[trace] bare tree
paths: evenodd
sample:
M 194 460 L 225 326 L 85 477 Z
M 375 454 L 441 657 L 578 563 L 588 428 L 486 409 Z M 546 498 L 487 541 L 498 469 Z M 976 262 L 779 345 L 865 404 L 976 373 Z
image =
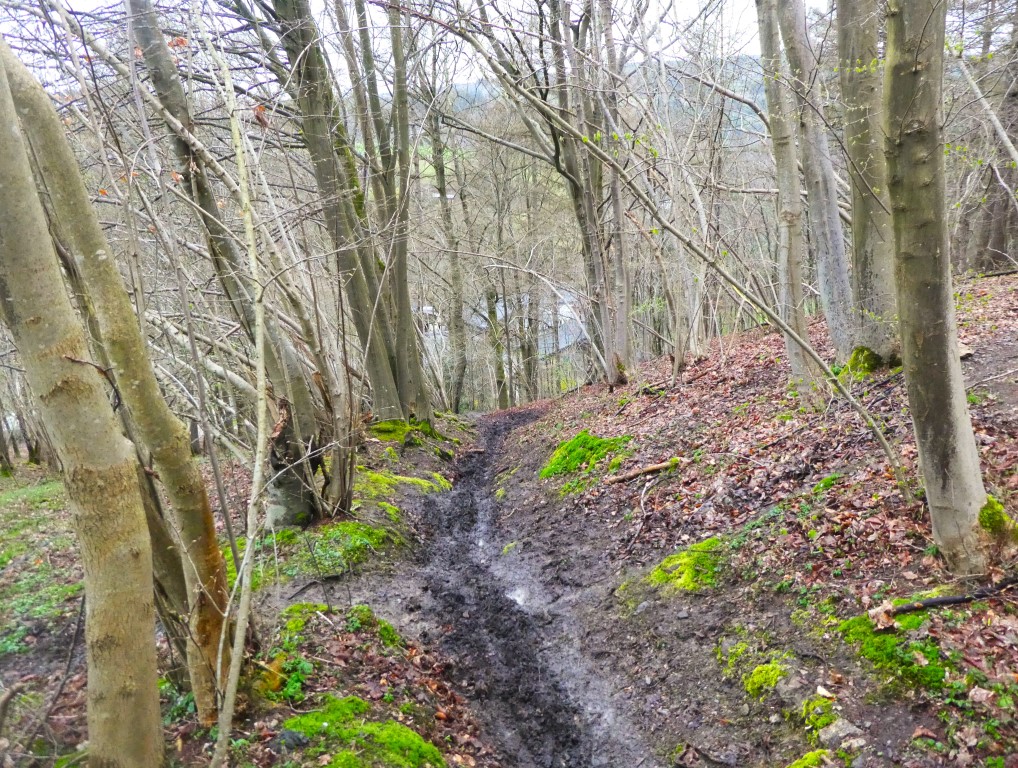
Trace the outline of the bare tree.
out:
M 896 275 L 904 370 L 934 537 L 951 570 L 966 575 L 983 573 L 985 560 L 978 522 L 979 513 L 986 500 L 977 448 L 969 416 L 959 354 L 945 210 L 945 175 L 942 130 L 942 105 L 946 4 L 937 0 L 892 0 L 888 5 L 886 67 L 884 84 L 886 149 L 894 231 Z

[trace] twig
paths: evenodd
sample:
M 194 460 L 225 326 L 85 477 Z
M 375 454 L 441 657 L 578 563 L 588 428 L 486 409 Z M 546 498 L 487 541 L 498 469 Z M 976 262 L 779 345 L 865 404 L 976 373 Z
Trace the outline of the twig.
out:
M 996 375 L 985 378 L 968 386 L 968 389 L 973 389 L 984 384 L 1013 374 L 1018 373 L 1018 368 L 1015 368 Z

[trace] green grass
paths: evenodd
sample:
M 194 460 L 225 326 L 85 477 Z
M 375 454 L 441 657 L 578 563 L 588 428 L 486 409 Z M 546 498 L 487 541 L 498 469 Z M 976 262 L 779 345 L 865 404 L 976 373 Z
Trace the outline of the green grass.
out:
M 17 487 L 18 478 L 4 478 L 0 492 L 0 655 L 25 651 L 29 647 L 25 641 L 38 624 L 49 626 L 59 619 L 73 615 L 78 606 L 77 600 L 82 590 L 80 574 L 73 570 L 73 558 L 62 556 L 74 549 L 70 515 L 62 512 L 68 504 L 60 481 L 50 481 L 35 485 Z

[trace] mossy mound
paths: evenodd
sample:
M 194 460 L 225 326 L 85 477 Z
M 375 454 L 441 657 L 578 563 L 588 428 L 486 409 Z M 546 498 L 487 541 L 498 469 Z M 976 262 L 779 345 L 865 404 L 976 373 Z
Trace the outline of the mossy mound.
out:
M 897 630 L 877 631 L 867 614 L 840 622 L 838 630 L 846 641 L 856 646 L 860 655 L 874 664 L 877 668 L 890 673 L 898 680 L 914 688 L 936 691 L 943 689 L 948 670 L 953 666 L 942 658 L 939 647 L 933 640 L 909 640 Z M 924 611 L 899 616 L 898 624 L 903 631 L 917 630 L 929 617 Z
M 424 438 L 429 438 L 442 442 L 453 442 L 442 434 L 428 421 L 394 419 L 375 422 L 367 428 L 372 435 L 380 440 L 390 442 L 398 442 L 406 446 L 419 445 L 424 444 Z
M 538 475 L 544 480 L 555 476 L 569 474 L 582 470 L 590 471 L 602 460 L 621 451 L 632 440 L 631 436 L 625 435 L 613 438 L 600 438 L 592 435 L 584 429 L 570 440 L 560 443 Z
M 885 366 L 885 361 L 883 357 L 874 351 L 864 346 L 860 346 L 854 349 L 844 367 L 844 369 L 856 377 L 862 377 L 880 369 Z
M 715 587 L 724 567 L 724 556 L 725 544 L 720 538 L 712 537 L 667 557 L 656 566 L 646 578 L 647 583 L 664 591 L 697 591 Z
M 763 699 L 775 688 L 780 680 L 788 675 L 788 667 L 780 661 L 773 661 L 757 666 L 743 677 L 743 685 L 748 695 L 756 699 Z
M 351 606 L 346 615 L 346 629 L 351 632 L 366 631 L 374 631 L 378 636 L 380 642 L 386 648 L 397 648 L 405 646 L 405 642 L 392 625 L 388 622 L 377 617 L 369 606 L 362 604 Z
M 808 753 L 786 767 L 787 768 L 821 768 L 829 763 L 826 758 L 831 756 L 830 751 L 821 749 Z
M 437 748 L 408 727 L 393 720 L 375 721 L 369 719 L 371 705 L 357 697 L 336 698 L 328 695 L 321 709 L 286 720 L 283 728 L 300 733 L 314 741 L 310 749 L 322 755 L 334 749 L 330 762 L 317 764 L 335 768 L 445 768 L 445 761 Z
M 354 484 L 354 495 L 357 499 L 366 500 L 384 500 L 389 499 L 395 495 L 399 486 L 404 485 L 416 488 L 424 493 L 449 490 L 452 486 L 448 479 L 439 473 L 433 473 L 430 480 L 421 478 L 399 475 L 386 470 L 376 471 L 370 470 L 363 466 L 358 466 Z

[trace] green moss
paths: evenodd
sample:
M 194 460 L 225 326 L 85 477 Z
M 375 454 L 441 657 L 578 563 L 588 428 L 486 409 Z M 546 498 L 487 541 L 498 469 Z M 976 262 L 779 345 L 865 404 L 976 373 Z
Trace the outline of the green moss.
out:
M 724 542 L 715 536 L 665 558 L 646 578 L 646 582 L 665 591 L 695 591 L 715 587 L 723 568 Z
M 325 749 L 343 747 L 327 765 L 331 768 L 353 768 L 381 766 L 396 768 L 444 768 L 445 762 L 437 748 L 406 726 L 392 720 L 382 722 L 367 719 L 372 707 L 366 702 L 356 697 L 336 698 L 327 696 L 322 709 L 292 718 L 284 722 L 284 727 L 316 740 Z
M 425 437 L 444 442 L 450 442 L 447 438 L 435 429 L 429 421 L 418 421 L 414 419 L 408 421 L 394 419 L 374 423 L 368 427 L 371 434 L 380 440 L 394 442 L 399 442 L 405 445 L 422 445 Z
M 392 523 L 397 524 L 401 523 L 402 520 L 401 511 L 398 507 L 385 501 L 379 501 L 377 505 L 386 515 Z
M 881 356 L 872 350 L 863 346 L 854 349 L 849 358 L 844 368 L 857 378 L 871 373 L 883 367 L 885 362 Z
M 980 510 L 979 515 L 979 526 L 996 539 L 1002 541 L 1016 536 L 1016 529 L 1014 521 L 1005 511 L 1003 506 L 993 495 L 988 495 L 986 502 Z
M 397 540 L 390 530 L 355 521 L 341 521 L 320 526 L 314 530 L 312 547 L 314 554 L 306 547 L 296 548 L 291 561 L 300 572 L 333 574 L 342 572 L 351 566 L 365 561 L 371 554 L 379 551 Z
M 716 653 L 718 661 L 722 666 L 722 673 L 724 677 L 732 677 L 741 665 L 742 659 L 750 653 L 750 648 L 747 642 L 741 641 L 729 647 L 726 652 L 723 645 L 719 644 Z
M 810 734 L 811 738 L 815 738 L 821 729 L 835 722 L 839 716 L 833 710 L 834 701 L 821 696 L 817 696 L 804 702 L 800 710 L 799 714 Z
M 827 764 L 825 760 L 831 754 L 829 750 L 815 750 L 805 755 L 787 766 L 786 768 L 821 768 Z
M 400 475 L 384 470 L 375 472 L 359 465 L 355 476 L 354 495 L 357 499 L 376 500 L 382 500 L 391 499 L 396 493 L 399 486 L 403 485 L 416 488 L 424 493 L 449 490 L 452 486 L 450 482 L 438 472 L 432 473 L 432 480 Z
M 935 691 L 943 688 L 947 672 L 951 665 L 941 659 L 939 647 L 933 640 L 910 641 L 895 630 L 876 631 L 868 615 L 863 615 L 841 622 L 838 628 L 845 640 L 856 646 L 859 654 L 873 663 L 877 668 L 889 672 L 897 679 L 911 686 Z M 924 611 L 902 615 L 899 619 L 899 625 L 906 631 L 917 629 L 929 618 Z M 918 659 L 926 659 L 924 664 Z
M 623 436 L 612 438 L 599 438 L 584 430 L 572 438 L 559 444 L 540 473 L 542 479 L 576 472 L 582 469 L 590 471 L 603 459 L 620 451 L 632 440 L 631 436 Z
M 505 488 L 498 488 L 495 492 L 494 497 L 496 501 L 501 501 L 506 497 L 507 492 Z
M 351 632 L 372 631 L 376 633 L 382 645 L 388 648 L 403 647 L 406 643 L 394 627 L 388 622 L 377 617 L 369 606 L 361 604 L 350 607 L 346 615 L 346 629 Z
M 778 682 L 788 674 L 787 666 L 778 661 L 773 661 L 755 667 L 752 671 L 746 674 L 742 679 L 744 688 L 749 695 L 757 699 L 763 699 L 774 689 Z

